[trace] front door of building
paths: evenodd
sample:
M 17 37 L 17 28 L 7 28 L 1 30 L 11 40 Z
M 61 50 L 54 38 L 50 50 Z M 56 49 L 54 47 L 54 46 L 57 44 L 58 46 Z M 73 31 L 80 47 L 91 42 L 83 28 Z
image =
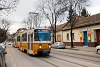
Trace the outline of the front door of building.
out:
M 83 37 L 84 35 L 84 46 L 88 46 L 88 40 L 87 31 L 82 32 L 84 33 Z
M 97 41 L 96 45 L 100 45 L 100 30 L 96 30 L 96 37 Z
M 61 41 L 61 35 L 57 35 L 57 41 Z

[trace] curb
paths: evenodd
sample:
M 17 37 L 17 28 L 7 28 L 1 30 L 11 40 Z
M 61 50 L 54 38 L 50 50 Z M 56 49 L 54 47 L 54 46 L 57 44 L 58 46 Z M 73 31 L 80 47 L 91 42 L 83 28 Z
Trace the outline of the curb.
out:
M 67 48 L 65 49 L 74 50 L 78 50 L 80 49 L 74 48 Z
M 89 50 L 88 48 L 88 50 L 84 48 L 85 49 L 81 49 L 74 47 L 75 48 L 67 47 L 65 48 L 71 50 L 83 51 L 88 52 L 96 52 L 96 50 L 92 51 L 94 50 L 90 51 Z

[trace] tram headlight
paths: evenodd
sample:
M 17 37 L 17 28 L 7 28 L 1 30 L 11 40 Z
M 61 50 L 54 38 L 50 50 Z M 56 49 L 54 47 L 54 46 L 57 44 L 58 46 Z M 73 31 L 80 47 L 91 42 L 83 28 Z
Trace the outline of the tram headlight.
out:
M 39 48 L 42 48 L 42 46 L 39 46 Z
M 48 47 L 51 48 L 51 46 Z

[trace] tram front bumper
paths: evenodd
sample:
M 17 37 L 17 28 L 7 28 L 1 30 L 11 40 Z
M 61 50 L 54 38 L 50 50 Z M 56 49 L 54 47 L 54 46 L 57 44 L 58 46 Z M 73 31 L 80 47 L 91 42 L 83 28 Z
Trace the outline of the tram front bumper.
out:
M 47 53 L 51 53 L 50 52 L 51 49 L 39 49 L 39 52 L 41 52 L 45 54 Z
M 41 52 L 45 53 L 50 53 L 50 49 L 46 49 Z

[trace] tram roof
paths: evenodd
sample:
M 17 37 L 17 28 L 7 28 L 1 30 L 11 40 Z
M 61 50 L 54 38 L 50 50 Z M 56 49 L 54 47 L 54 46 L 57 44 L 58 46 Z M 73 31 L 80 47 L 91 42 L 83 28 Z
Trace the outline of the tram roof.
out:
M 49 29 L 50 31 L 50 28 L 34 28 L 36 29 L 32 29 L 26 30 L 20 33 L 23 33 L 21 34 L 27 33 L 31 33 L 35 30 L 42 29 Z
M 50 28 L 36 28 L 27 30 L 28 31 L 40 29 L 49 29 L 50 31 Z
M 51 29 L 49 28 L 36 28 L 33 30 L 38 29 Z

